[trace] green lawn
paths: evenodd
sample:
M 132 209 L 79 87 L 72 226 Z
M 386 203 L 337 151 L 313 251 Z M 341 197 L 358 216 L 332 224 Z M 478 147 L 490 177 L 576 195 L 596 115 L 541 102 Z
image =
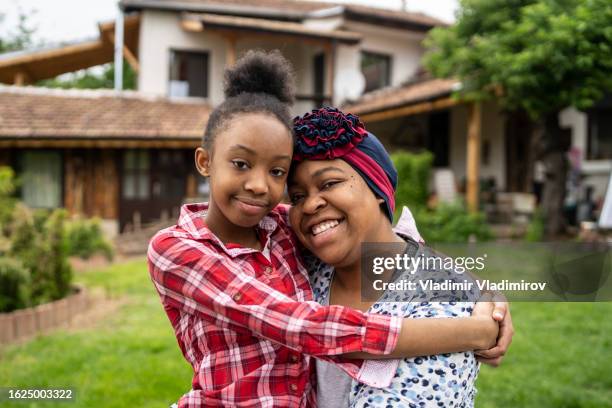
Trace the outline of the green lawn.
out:
M 124 297 L 128 300 L 120 309 L 85 329 L 60 331 L 48 336 L 41 337 L 22 345 L 5 348 L 0 358 L 0 387 L 70 387 L 76 390 L 77 403 L 65 405 L 72 407 L 166 407 L 190 387 L 191 370 L 181 355 L 169 324 L 150 281 L 144 261 L 133 261 L 100 271 L 79 274 L 76 280 L 90 287 L 103 287 L 115 297 Z M 612 350 L 612 303 L 586 304 L 570 303 L 514 303 L 512 309 L 517 333 L 510 352 L 501 368 L 493 369 L 484 366 L 478 380 L 478 407 L 612 407 Z M 58 403 L 0 403 L 4 407 L 58 407 Z

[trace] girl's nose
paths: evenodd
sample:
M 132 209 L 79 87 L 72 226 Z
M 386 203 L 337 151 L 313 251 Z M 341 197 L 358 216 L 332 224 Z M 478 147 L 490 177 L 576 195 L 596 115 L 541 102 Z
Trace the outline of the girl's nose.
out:
M 264 176 L 253 174 L 253 176 L 246 180 L 244 186 L 245 190 L 249 191 L 256 195 L 266 194 L 269 190 L 268 185 Z

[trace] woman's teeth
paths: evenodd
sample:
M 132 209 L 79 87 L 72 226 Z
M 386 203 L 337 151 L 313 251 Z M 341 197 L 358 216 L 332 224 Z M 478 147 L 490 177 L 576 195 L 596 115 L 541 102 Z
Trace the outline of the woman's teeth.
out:
M 326 221 L 316 225 L 312 227 L 312 231 L 313 235 L 317 235 L 332 228 L 333 228 L 339 224 L 340 223 L 336 220 L 331 220 L 333 221 Z

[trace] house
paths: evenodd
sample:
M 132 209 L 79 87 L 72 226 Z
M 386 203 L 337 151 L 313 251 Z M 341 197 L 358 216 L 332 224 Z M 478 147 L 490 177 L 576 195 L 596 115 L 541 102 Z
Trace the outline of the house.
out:
M 324 104 L 333 104 L 360 115 L 370 130 L 377 134 L 389 148 L 418 149 L 427 148 L 435 153 L 435 167 L 451 168 L 460 181 L 465 181 L 468 200 L 473 209 L 477 207 L 480 179 L 487 178 L 501 191 L 530 191 L 533 171 L 526 166 L 526 157 L 533 152 L 529 145 L 530 122 L 524 116 L 504 114 L 495 102 L 472 105 L 459 102 L 450 95 L 462 85 L 456 81 L 427 78 L 421 67 L 422 41 L 429 30 L 445 23 L 424 14 L 326 2 L 287 0 L 122 0 L 119 4 L 125 15 L 122 47 L 123 57 L 138 74 L 138 92 L 132 96 L 143 104 L 166 103 L 172 105 L 178 100 L 191 100 L 201 105 L 201 115 L 222 101 L 222 75 L 225 67 L 232 64 L 243 51 L 254 48 L 279 49 L 294 66 L 297 76 L 297 101 L 293 112 L 299 114 Z M 87 43 L 0 58 L 0 81 L 16 84 L 26 84 L 64 72 L 112 60 L 112 50 L 115 40 L 113 23 L 100 24 L 100 38 Z M 583 159 L 582 171 L 586 182 L 594 185 L 596 197 L 603 196 L 612 161 L 612 145 L 610 133 L 610 103 L 604 101 L 589 113 L 568 109 L 561 114 L 562 124 L 572 132 L 573 144 Z M 137 209 L 124 213 L 118 204 L 118 227 L 121 231 L 136 214 L 143 217 L 146 205 L 144 200 Z M 144 157 L 153 157 L 148 145 L 137 146 Z M 151 174 L 146 189 L 151 195 L 156 187 Z M 127 131 L 119 139 L 129 141 L 136 137 Z M 197 145 L 195 128 L 191 148 Z M 126 177 L 118 166 L 118 178 Z M 178 124 L 182 117 L 168 118 Z M 45 141 L 37 146 L 42 149 L 48 146 Z M 14 141 L 22 136 L 6 136 Z M 199 137 L 206 118 L 200 124 Z M 165 138 L 175 137 L 166 132 Z
M 206 104 L 193 100 L 170 101 L 165 98 L 146 97 L 138 93 L 126 91 L 119 94 L 108 90 L 67 90 L 30 87 L 0 86 L 0 165 L 13 166 L 18 176 L 21 196 L 24 202 L 34 208 L 64 207 L 72 213 L 101 218 L 104 232 L 112 236 L 153 220 L 174 216 L 185 199 L 207 194 L 207 183 L 197 173 L 192 165 L 194 145 L 198 147 L 210 109 Z

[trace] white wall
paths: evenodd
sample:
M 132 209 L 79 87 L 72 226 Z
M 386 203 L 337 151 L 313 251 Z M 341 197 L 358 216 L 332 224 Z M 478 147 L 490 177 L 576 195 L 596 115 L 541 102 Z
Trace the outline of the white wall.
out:
M 180 14 L 176 13 L 145 10 L 141 16 L 140 40 L 139 47 L 140 72 L 138 78 L 138 91 L 164 96 L 168 94 L 170 50 L 203 51 L 209 52 L 209 64 L 210 76 L 208 92 L 211 104 L 218 104 L 223 100 L 222 81 L 217 79 L 222 78 L 225 61 L 225 42 L 223 38 L 213 33 L 204 32 L 200 33 L 185 32 L 180 25 Z
M 495 177 L 497 187 L 503 191 L 506 187 L 505 131 L 504 130 L 505 119 L 494 102 L 487 102 L 482 105 L 482 139 L 483 143 L 488 140 L 490 147 L 490 153 L 488 165 L 481 162 L 480 173 L 480 177 L 483 178 Z M 468 126 L 468 105 L 462 104 L 451 108 L 450 166 L 453 171 L 458 182 L 466 177 L 466 161 L 467 150 L 466 150 Z
M 572 132 L 572 146 L 580 150 L 582 161 L 582 172 L 585 177 L 583 183 L 594 187 L 594 199 L 602 199 L 605 195 L 607 187 L 609 175 L 612 170 L 612 160 L 586 160 L 588 137 L 588 122 L 586 114 L 572 107 L 563 110 L 559 116 L 559 122 L 561 127 L 570 128 Z
M 168 94 L 170 50 L 204 51 L 209 53 L 209 102 L 214 106 L 220 104 L 223 100 L 223 73 L 225 68 L 227 44 L 225 38 L 213 32 L 192 33 L 181 29 L 179 13 L 152 11 L 147 10 L 142 13 L 139 52 L 141 70 L 138 79 L 138 90 L 142 92 L 164 96 Z M 263 40 L 246 36 L 238 39 L 236 49 L 238 57 L 247 50 L 256 48 L 268 50 L 279 49 L 292 64 L 296 72 L 298 93 L 309 95 L 313 93 L 313 58 L 316 53 L 321 52 L 322 48 L 290 39 L 268 39 Z M 313 108 L 313 102 L 301 101 L 296 103 L 293 110 L 295 114 L 301 114 Z
M 424 51 L 421 43 L 425 36 L 424 34 L 403 30 L 372 26 L 367 24 L 354 22 L 346 22 L 343 27 L 347 30 L 357 32 L 363 34 L 363 38 L 359 46 L 360 50 L 386 54 L 392 56 L 391 81 L 391 86 L 396 86 L 405 82 L 414 76 L 418 70 Z

